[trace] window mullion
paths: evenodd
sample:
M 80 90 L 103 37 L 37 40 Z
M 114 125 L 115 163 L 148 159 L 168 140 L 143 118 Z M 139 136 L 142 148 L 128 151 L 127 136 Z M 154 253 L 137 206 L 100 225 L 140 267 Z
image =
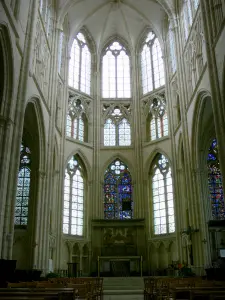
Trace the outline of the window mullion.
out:
M 117 56 L 115 56 L 115 80 L 116 94 L 116 99 L 117 97 Z
M 70 190 L 69 205 L 69 234 L 71 234 L 72 218 L 72 197 L 73 197 L 72 193 L 73 177 L 75 175 L 70 175 Z
M 164 188 L 165 202 L 166 218 L 166 223 L 167 233 L 169 233 L 169 225 L 168 214 L 168 210 L 167 195 L 167 185 L 166 178 L 167 172 L 166 175 L 164 173 Z
M 147 46 L 149 47 L 150 54 L 151 64 L 152 68 L 151 69 L 152 74 L 152 78 L 153 90 L 155 89 L 155 85 L 154 74 L 154 70 L 153 61 L 152 52 L 152 48 L 154 43 L 154 41 L 152 45 L 151 43 L 151 46 Z
M 78 117 L 77 120 L 77 130 L 76 135 L 78 136 L 75 138 L 79 140 L 79 133 L 80 121 L 80 117 Z
M 156 137 L 157 140 L 159 138 L 158 131 L 158 116 L 157 118 L 154 114 L 155 125 Z
M 79 90 L 81 90 L 81 72 L 82 58 L 82 49 L 81 45 L 79 45 L 80 49 L 80 54 L 79 52 L 80 57 L 79 68 L 79 78 L 78 76 L 79 80 L 79 84 L 78 82 Z

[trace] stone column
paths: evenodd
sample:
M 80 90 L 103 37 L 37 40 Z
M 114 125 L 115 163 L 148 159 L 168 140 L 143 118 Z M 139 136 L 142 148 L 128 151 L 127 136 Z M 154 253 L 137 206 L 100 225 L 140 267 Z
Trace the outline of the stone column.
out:
M 10 119 L 7 119 L 1 116 L 0 121 L 0 145 L 2 145 L 2 151 L 0 157 L 0 191 L 1 195 L 0 208 L 0 257 L 4 257 L 1 254 L 3 239 L 3 229 L 5 213 L 7 187 L 8 173 L 11 168 L 9 165 L 11 161 L 10 153 L 9 149 L 12 141 L 12 137 L 13 123 Z
M 211 98 L 214 117 L 214 121 L 216 133 L 216 135 L 218 142 L 220 164 L 220 168 L 223 175 L 223 187 L 225 187 L 225 163 L 221 163 L 225 161 L 225 150 L 224 152 L 225 146 L 225 117 L 224 119 L 225 111 L 225 107 L 224 100 L 222 96 L 222 92 L 220 88 L 219 79 L 216 56 L 215 51 L 215 42 L 213 34 L 213 27 L 211 21 L 210 15 L 211 11 L 211 1 L 205 0 L 200 0 L 200 4 L 202 12 L 202 19 L 204 32 L 206 52 L 207 58 L 208 71 L 210 75 L 210 84 L 212 97 Z
M 35 223 L 34 234 L 34 240 L 37 245 L 34 249 L 33 258 L 33 265 L 36 265 L 38 269 L 42 269 L 41 256 L 42 251 L 43 247 L 42 241 L 43 221 L 42 219 L 41 219 L 44 214 L 43 198 L 44 200 L 45 198 L 45 188 L 46 172 L 43 170 L 39 170 L 38 175 L 38 190 L 37 194 Z
M 34 41 L 35 33 L 35 28 L 38 10 L 37 5 L 37 1 L 31 0 L 29 4 L 29 8 L 24 47 L 23 58 L 21 66 L 19 83 L 15 109 L 15 118 L 14 123 L 15 125 L 11 136 L 7 137 L 8 141 L 7 148 L 5 148 L 8 153 L 10 153 L 10 173 L 8 177 L 6 173 L 5 176 L 8 179 L 7 188 L 4 186 L 5 193 L 7 201 L 3 198 L 3 207 L 6 202 L 5 210 L 3 234 L 1 236 L 5 237 L 9 235 L 13 237 L 14 231 L 14 205 L 16 193 L 17 179 L 19 163 L 19 158 L 20 148 L 22 137 L 24 118 L 25 107 L 27 99 L 26 97 L 27 87 L 29 75 L 29 69 L 32 63 L 32 53 Z M 2 257 L 4 258 L 11 259 L 12 253 L 13 238 L 10 238 L 7 243 L 4 237 L 5 242 L 2 246 Z M 1 184 L 5 182 L 0 180 Z

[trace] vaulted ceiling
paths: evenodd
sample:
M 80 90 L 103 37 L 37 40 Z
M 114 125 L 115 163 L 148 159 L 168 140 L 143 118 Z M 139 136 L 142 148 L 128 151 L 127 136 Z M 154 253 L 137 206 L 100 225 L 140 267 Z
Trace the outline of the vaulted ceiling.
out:
M 151 27 L 159 37 L 162 37 L 163 29 L 163 23 L 167 14 L 172 19 L 174 12 L 173 0 L 93 0 L 59 0 L 59 25 L 63 23 L 65 16 L 68 17 L 70 36 L 72 40 L 74 36 L 84 25 L 88 29 L 94 40 L 98 51 L 111 36 L 118 35 L 125 39 L 129 43 L 130 47 L 134 49 L 139 38 L 145 27 Z

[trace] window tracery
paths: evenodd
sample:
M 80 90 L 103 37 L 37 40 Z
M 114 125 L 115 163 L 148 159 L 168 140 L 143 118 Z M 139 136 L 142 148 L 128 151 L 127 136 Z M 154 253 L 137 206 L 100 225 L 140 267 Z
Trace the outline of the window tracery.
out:
M 109 166 L 105 172 L 104 179 L 104 219 L 131 219 L 133 216 L 133 212 L 132 189 L 132 180 L 130 172 L 128 168 L 120 159 L 115 159 Z
M 147 119 L 146 126 L 147 124 L 147 131 L 146 129 L 147 136 L 147 140 L 151 140 L 152 141 L 168 135 L 168 120 L 166 108 L 166 104 L 165 100 L 164 95 L 158 95 L 153 98 L 149 98 L 145 103 L 145 107 L 144 107 Z
M 64 199 L 63 222 L 63 233 L 68 234 L 82 236 L 83 234 L 83 228 L 84 206 L 84 172 L 83 168 L 80 163 L 78 158 L 75 154 L 69 161 L 66 168 L 65 172 L 64 191 Z
M 73 88 L 90 95 L 91 89 L 91 54 L 85 37 L 83 33 L 79 32 L 75 38 L 73 42 L 70 54 L 69 71 L 69 86 L 73 87 Z
M 153 214 L 154 226 L 154 233 L 155 235 L 171 233 L 175 232 L 174 206 L 173 197 L 173 190 L 172 181 L 171 170 L 168 159 L 162 154 L 158 154 L 155 160 L 154 167 L 153 165 L 152 188 Z
M 86 100 L 82 97 L 81 97 L 77 94 L 70 94 L 69 98 L 66 125 L 66 134 L 67 136 L 78 140 L 83 142 L 87 142 L 87 138 L 89 110 L 90 110 L 89 106 L 90 100 Z
M 218 148 L 217 139 L 213 139 L 209 148 L 208 153 L 207 161 L 208 171 L 208 180 L 209 196 L 211 203 L 211 208 L 212 218 L 215 219 L 225 219 L 224 193 L 223 191 L 222 180 L 222 175 L 220 169 L 220 164 L 218 154 Z
M 22 142 L 20 150 L 20 163 L 18 177 L 17 185 L 16 200 L 15 207 L 14 224 L 17 225 L 25 225 L 26 227 L 28 220 L 28 210 L 30 194 L 31 169 L 31 153 L 30 149 L 26 146 L 24 142 Z
M 161 47 L 159 41 L 154 32 L 151 31 L 147 36 L 147 37 L 144 42 L 143 45 L 141 53 L 141 64 L 142 82 L 143 94 L 145 94 L 152 91 L 152 90 L 156 89 L 165 84 L 164 71 L 164 66 Z
M 130 146 L 131 144 L 131 127 L 129 119 L 130 119 L 130 106 L 131 105 L 125 106 L 104 105 L 103 108 L 105 117 L 104 130 L 104 146 Z
M 131 98 L 130 71 L 130 59 L 127 53 L 126 49 L 122 44 L 117 41 L 114 41 L 105 49 L 102 61 L 102 98 Z

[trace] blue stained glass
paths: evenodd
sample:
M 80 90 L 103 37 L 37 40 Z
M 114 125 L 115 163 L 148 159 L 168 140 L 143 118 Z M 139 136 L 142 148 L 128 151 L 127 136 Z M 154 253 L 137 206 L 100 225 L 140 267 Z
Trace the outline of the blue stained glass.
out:
M 131 219 L 133 214 L 132 209 L 133 205 L 132 204 L 132 181 L 130 173 L 128 167 L 122 162 L 118 158 L 112 163 L 110 164 L 105 173 L 104 182 L 104 213 L 105 219 Z
M 219 163 L 218 152 L 217 140 L 215 138 L 212 142 L 208 152 L 207 162 L 208 166 L 208 178 L 209 196 L 211 203 L 212 215 L 213 219 L 225 219 L 225 215 L 224 198 L 222 183 L 222 175 L 220 169 Z

